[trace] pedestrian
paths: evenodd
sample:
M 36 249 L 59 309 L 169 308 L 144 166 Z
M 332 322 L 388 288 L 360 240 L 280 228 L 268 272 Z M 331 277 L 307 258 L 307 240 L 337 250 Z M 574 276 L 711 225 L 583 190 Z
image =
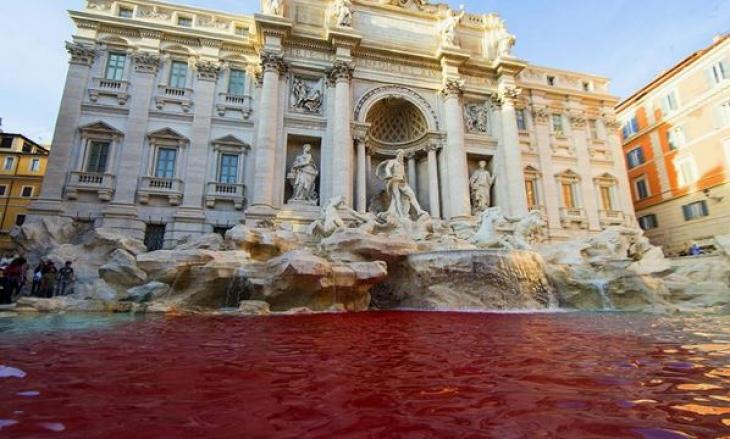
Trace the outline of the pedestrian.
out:
M 56 277 L 58 273 L 58 271 L 53 261 L 48 261 L 45 266 L 42 272 L 41 285 L 41 297 L 49 298 L 53 297 L 55 286 Z
M 4 275 L 5 282 L 6 294 L 10 294 L 11 300 L 20 292 L 23 285 L 24 273 L 26 262 L 25 258 L 17 257 L 5 268 Z
M 35 268 L 33 274 L 31 293 L 31 296 L 40 296 L 42 275 L 43 275 L 43 271 L 45 267 L 45 262 L 42 258 L 38 264 Z
M 7 267 L 13 260 L 14 259 L 12 254 L 10 253 L 5 253 L 1 259 L 0 257 L 0 267 Z
M 701 255 L 702 251 L 698 244 L 695 241 L 691 246 L 689 252 L 690 256 L 697 256 Z
M 58 273 L 56 291 L 56 295 L 65 296 L 68 290 L 72 290 L 69 288 L 75 280 L 74 271 L 72 267 L 72 261 L 66 261 L 64 267 L 61 268 Z

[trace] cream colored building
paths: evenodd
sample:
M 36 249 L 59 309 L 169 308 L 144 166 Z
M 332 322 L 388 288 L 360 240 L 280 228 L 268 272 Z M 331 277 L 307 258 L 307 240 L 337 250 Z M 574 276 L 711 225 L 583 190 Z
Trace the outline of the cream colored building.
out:
M 665 72 L 616 107 L 623 124 L 623 147 L 627 158 L 635 208 L 640 224 L 654 244 L 663 246 L 668 254 L 684 253 L 694 241 L 701 245 L 710 244 L 715 235 L 730 234 L 730 35 L 716 37 L 710 46 L 696 52 Z
M 466 14 L 420 0 L 264 0 L 261 14 L 246 16 L 175 5 L 149 0 L 89 0 L 84 10 L 70 12 L 77 30 L 68 46 L 70 65 L 42 199 L 33 205 L 36 215 L 66 215 L 93 219 L 97 226 L 119 229 L 157 244 L 171 245 L 184 236 L 225 229 L 243 221 L 273 220 L 303 227 L 318 215 L 319 205 L 338 195 L 356 210 L 376 209 L 382 184 L 374 175 L 378 164 L 404 150 L 409 180 L 423 208 L 436 218 L 466 220 L 473 216 L 469 177 L 482 160 L 496 177 L 491 201 L 509 215 L 520 215 L 533 208 L 544 210 L 553 240 L 598 232 L 608 225 L 633 223 L 632 208 L 613 108 L 617 102 L 605 78 L 532 65 L 511 55 L 514 39 L 496 14 Z M 288 171 L 306 143 L 318 168 L 314 203 L 293 203 Z

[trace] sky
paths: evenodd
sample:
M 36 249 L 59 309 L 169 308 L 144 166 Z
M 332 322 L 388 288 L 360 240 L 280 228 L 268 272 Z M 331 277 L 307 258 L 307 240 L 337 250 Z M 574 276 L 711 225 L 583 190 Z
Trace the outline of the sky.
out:
M 508 28 L 517 38 L 514 55 L 538 65 L 601 75 L 612 79 L 612 94 L 625 98 L 663 71 L 671 67 L 695 51 L 709 45 L 715 35 L 730 31 L 730 0 L 451 0 L 450 4 L 456 9 L 462 2 L 470 13 L 498 12 L 506 21 Z M 64 85 L 68 60 L 63 41 L 70 40 L 74 30 L 65 10 L 83 8 L 84 0 L 31 0 L 15 1 L 3 0 L 3 24 L 0 28 L 0 108 L 4 131 L 18 133 L 45 144 L 51 143 L 58 109 Z M 259 11 L 259 0 L 176 0 L 172 2 L 244 14 Z

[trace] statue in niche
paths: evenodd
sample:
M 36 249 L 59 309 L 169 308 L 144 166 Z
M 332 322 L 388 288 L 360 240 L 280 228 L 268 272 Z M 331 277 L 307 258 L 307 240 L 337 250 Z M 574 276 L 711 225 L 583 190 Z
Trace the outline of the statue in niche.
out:
M 454 13 L 453 11 L 449 10 L 446 17 L 441 24 L 441 28 L 442 44 L 445 46 L 458 47 L 456 33 L 456 29 L 460 23 L 465 14 L 465 12 L 462 5 L 459 13 Z
M 487 162 L 482 160 L 478 163 L 479 167 L 475 170 L 470 179 L 470 185 L 472 200 L 472 214 L 477 215 L 491 207 L 491 189 L 496 178 L 486 169 Z
M 264 0 L 263 9 L 264 14 L 277 16 L 282 17 L 284 8 L 284 0 Z
M 303 147 L 303 152 L 297 157 L 292 165 L 287 177 L 293 189 L 293 195 L 288 202 L 295 202 L 316 205 L 318 200 L 318 195 L 316 191 L 316 180 L 319 174 L 318 168 L 311 153 L 311 145 L 305 144 Z
M 334 16 L 337 27 L 347 27 L 349 28 L 353 26 L 353 14 L 351 8 L 351 4 L 350 0 L 334 0 L 332 11 L 332 15 Z
M 316 113 L 320 111 L 322 104 L 322 93 L 318 88 L 309 86 L 300 78 L 295 78 L 293 82 L 291 99 L 292 101 L 292 107 L 307 112 Z
M 465 121 L 467 130 L 471 132 L 488 133 L 489 129 L 488 119 L 489 120 L 487 104 L 468 104 L 465 109 Z
M 376 176 L 385 183 L 386 192 L 390 200 L 390 202 L 387 213 L 394 216 L 399 219 L 412 220 L 412 213 L 418 218 L 429 215 L 421 207 L 413 190 L 407 183 L 405 166 L 404 165 L 404 154 L 403 150 L 399 150 L 395 159 L 387 160 L 379 164 L 375 172 Z

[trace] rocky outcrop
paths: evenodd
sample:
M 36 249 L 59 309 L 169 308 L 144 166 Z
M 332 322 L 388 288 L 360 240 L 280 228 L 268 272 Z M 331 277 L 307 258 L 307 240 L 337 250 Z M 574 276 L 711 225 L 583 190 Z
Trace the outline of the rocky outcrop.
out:
M 99 276 L 110 285 L 118 286 L 124 290 L 128 288 L 140 285 L 145 283 L 147 279 L 147 274 L 138 267 L 135 257 L 127 251 L 122 249 L 117 249 L 111 253 L 108 261 L 98 269 Z
M 401 264 L 390 267 L 391 273 L 387 280 L 373 291 L 373 303 L 381 309 L 404 308 L 439 310 L 494 310 L 517 309 L 545 309 L 554 305 L 554 292 L 546 273 L 546 268 L 541 256 L 537 253 L 525 251 L 512 251 L 467 250 L 463 251 L 432 252 L 409 255 Z
M 160 282 L 154 281 L 149 283 L 129 289 L 127 292 L 126 296 L 119 298 L 124 301 L 129 301 L 137 303 L 145 303 L 163 299 L 170 291 L 170 286 Z

